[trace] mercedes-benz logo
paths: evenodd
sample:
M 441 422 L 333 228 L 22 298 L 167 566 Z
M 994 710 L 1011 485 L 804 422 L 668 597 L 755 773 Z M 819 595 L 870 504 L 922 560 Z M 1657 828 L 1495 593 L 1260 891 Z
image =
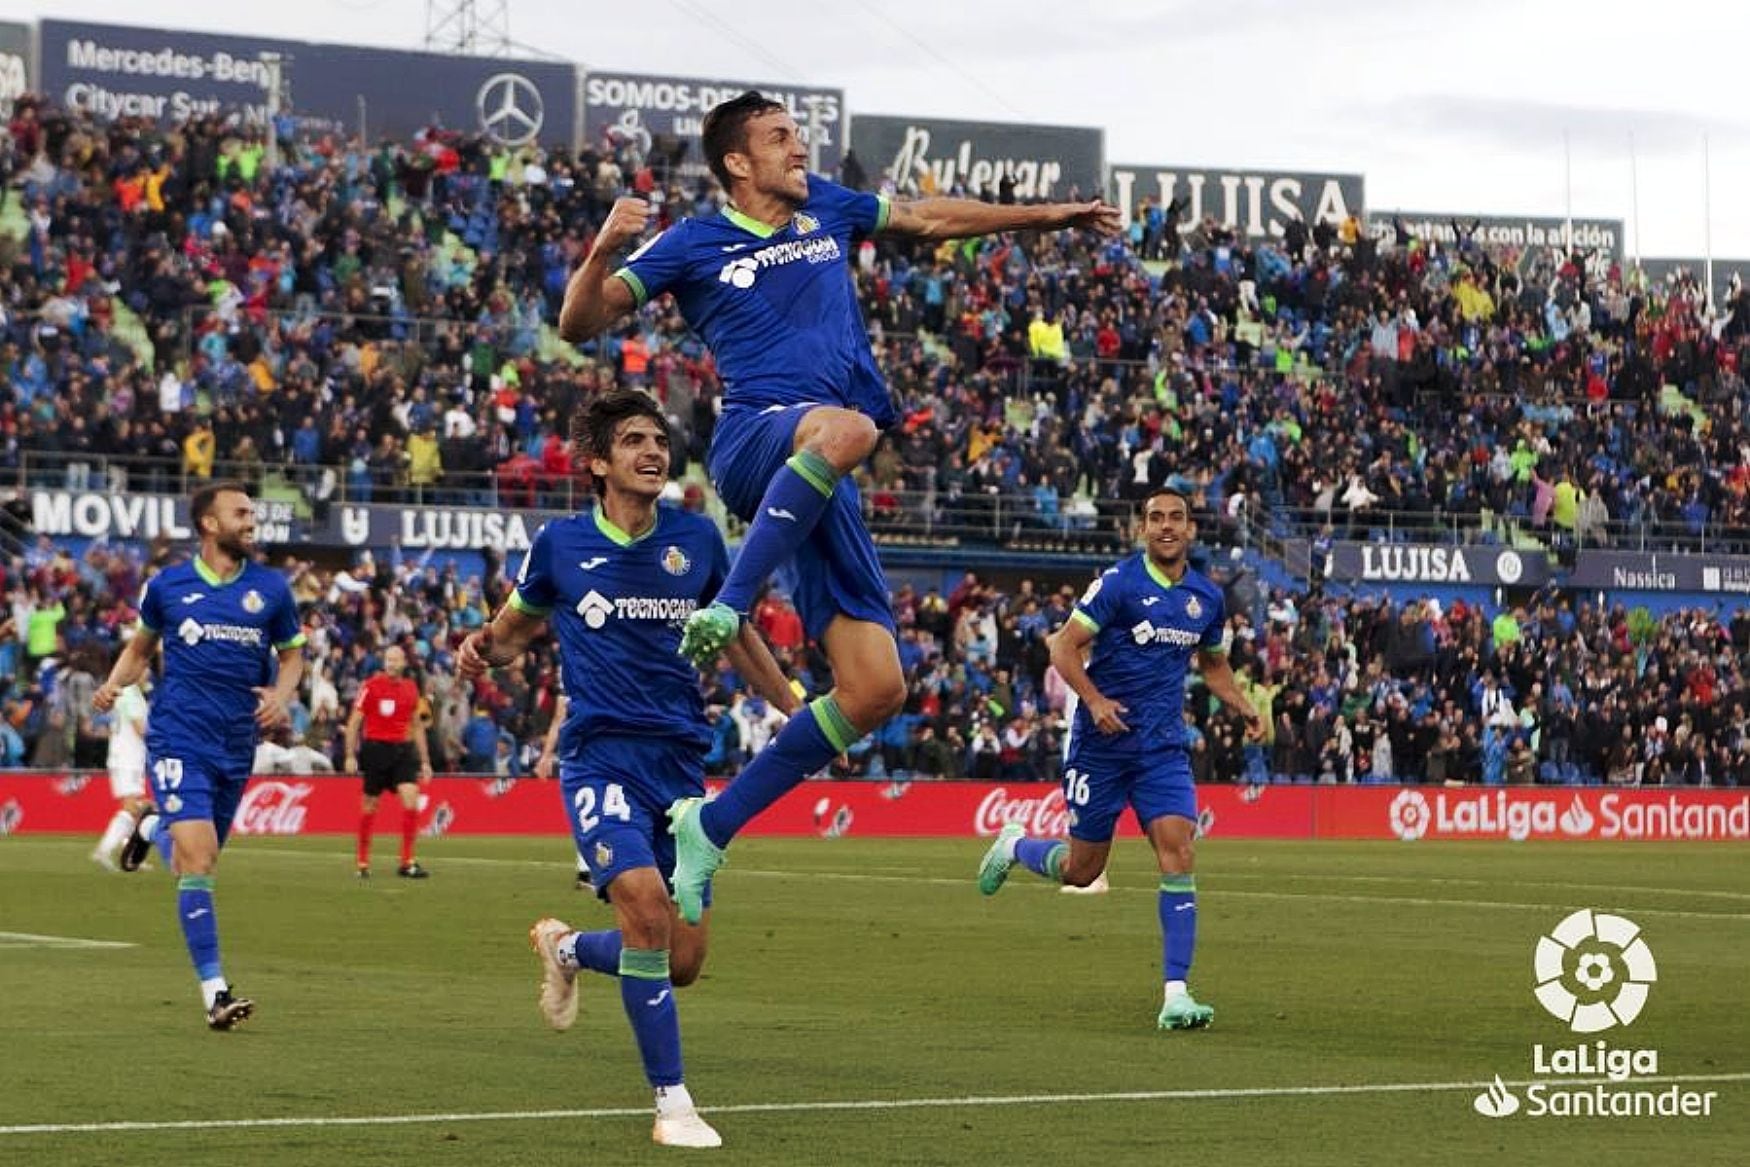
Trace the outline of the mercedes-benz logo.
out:
M 478 91 L 476 102 L 481 130 L 504 145 L 517 146 L 533 141 L 544 124 L 544 104 L 539 88 L 527 77 L 514 73 L 499 73 L 487 79 Z

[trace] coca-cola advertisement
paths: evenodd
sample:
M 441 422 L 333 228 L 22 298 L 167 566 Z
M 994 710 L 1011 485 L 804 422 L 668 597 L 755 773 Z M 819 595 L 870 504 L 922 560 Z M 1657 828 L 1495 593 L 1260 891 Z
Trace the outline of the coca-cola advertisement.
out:
M 1207 785 L 1198 788 L 1199 834 L 1216 839 L 1547 840 L 1750 841 L 1750 790 L 1391 786 Z M 1069 813 L 1059 786 L 1050 783 L 850 782 L 827 781 L 803 784 L 753 822 L 747 834 L 794 837 L 989 837 L 1012 821 L 1038 837 L 1063 837 L 1069 830 Z M 427 838 L 476 835 L 565 835 L 569 824 L 556 781 L 444 777 L 423 788 L 421 831 Z M 239 808 L 233 832 L 240 836 L 350 835 L 356 828 L 360 784 L 346 778 L 271 776 L 252 781 Z M 72 832 L 98 834 L 114 810 L 106 782 L 64 773 L 0 775 L 0 834 Z M 1136 836 L 1140 830 L 1129 815 L 1119 825 L 1120 835 Z

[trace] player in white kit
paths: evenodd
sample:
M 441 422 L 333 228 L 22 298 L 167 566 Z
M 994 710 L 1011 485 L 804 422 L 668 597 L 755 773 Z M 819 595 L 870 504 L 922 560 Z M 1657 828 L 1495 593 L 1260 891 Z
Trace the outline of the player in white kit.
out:
M 150 805 L 145 782 L 145 738 L 148 704 L 139 685 L 124 687 L 118 696 L 112 715 L 107 757 L 110 791 L 118 807 L 91 856 L 92 860 L 108 870 L 119 870 L 116 863 L 117 851 L 130 835 L 137 820 Z

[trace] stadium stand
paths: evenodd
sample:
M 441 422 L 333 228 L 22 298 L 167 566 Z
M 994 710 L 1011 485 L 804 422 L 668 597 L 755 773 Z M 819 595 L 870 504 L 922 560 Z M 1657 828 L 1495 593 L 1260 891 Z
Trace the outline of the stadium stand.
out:
M 1129 236 L 1101 246 L 1071 235 L 924 248 L 865 242 L 857 274 L 876 351 L 906 419 L 863 475 L 870 524 L 884 544 L 924 553 L 989 548 L 1034 557 L 1115 557 L 1128 544 L 1135 501 L 1167 481 L 1196 491 L 1206 543 L 1255 563 L 1294 538 L 1685 550 L 1750 549 L 1750 386 L 1743 380 L 1750 302 L 1709 306 L 1689 275 L 1654 283 L 1592 255 L 1485 250 L 1462 227 L 1451 249 L 1397 231 L 1377 241 L 1358 225 L 1292 224 L 1284 239 L 1254 246 L 1212 220 L 1171 230 L 1144 205 Z M 436 129 L 409 143 L 293 142 L 275 166 L 262 139 L 210 118 L 171 128 L 130 120 L 99 125 L 27 99 L 0 140 L 0 260 L 9 274 L 0 319 L 0 474 L 9 486 L 180 494 L 198 480 L 232 476 L 319 509 L 342 501 L 569 508 L 580 499 L 565 424 L 577 403 L 612 383 L 647 387 L 665 403 L 695 485 L 720 390 L 709 357 L 661 302 L 622 332 L 572 350 L 550 328 L 566 278 L 613 197 L 630 188 L 659 203 L 664 221 L 714 208 L 713 191 L 670 183 L 626 141 L 580 152 L 517 150 Z M 1232 724 L 1199 711 L 1201 778 L 1740 783 L 1750 777 L 1745 678 L 1750 612 L 1607 610 L 1552 591 L 1493 615 L 1463 602 L 1330 593 L 1303 578 L 1266 592 L 1230 587 L 1238 664 L 1271 708 L 1272 740 L 1248 752 Z M 854 751 L 843 772 L 887 777 L 1052 777 L 1064 690 L 1047 671 L 1042 638 L 1066 616 L 1076 589 L 1017 581 L 1003 590 L 969 581 L 947 594 L 905 587 L 895 597 L 912 697 L 906 712 Z M 314 669 L 293 729 L 323 752 L 379 645 L 403 640 L 425 661 L 437 757 L 456 769 L 519 774 L 553 710 L 554 671 L 544 651 L 466 693 L 449 680 L 448 651 L 503 598 L 497 559 L 480 575 L 386 553 L 344 570 L 287 562 L 310 626 Z M 13 517 L 1 526 L 15 631 L 0 650 L 3 764 L 64 765 L 99 731 L 70 702 L 131 622 L 128 600 L 170 547 L 96 544 L 78 556 L 31 536 Z M 769 716 L 725 674 L 713 685 L 722 773 L 770 733 Z M 808 687 L 826 673 L 773 599 L 760 618 L 791 674 Z

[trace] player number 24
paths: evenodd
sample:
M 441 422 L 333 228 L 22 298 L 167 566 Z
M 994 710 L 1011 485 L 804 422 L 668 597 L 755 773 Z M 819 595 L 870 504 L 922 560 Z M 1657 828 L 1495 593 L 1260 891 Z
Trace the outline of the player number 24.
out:
M 629 821 L 631 813 L 620 784 L 606 784 L 601 798 L 600 815 L 596 813 L 597 792 L 594 787 L 586 786 L 579 789 L 574 797 L 574 803 L 580 828 L 585 832 L 592 830 L 602 817 L 613 817 L 623 821 Z
M 181 759 L 171 758 L 163 758 L 156 761 L 153 768 L 155 779 L 159 787 L 166 790 L 173 790 L 179 787 L 183 778 L 183 765 Z

